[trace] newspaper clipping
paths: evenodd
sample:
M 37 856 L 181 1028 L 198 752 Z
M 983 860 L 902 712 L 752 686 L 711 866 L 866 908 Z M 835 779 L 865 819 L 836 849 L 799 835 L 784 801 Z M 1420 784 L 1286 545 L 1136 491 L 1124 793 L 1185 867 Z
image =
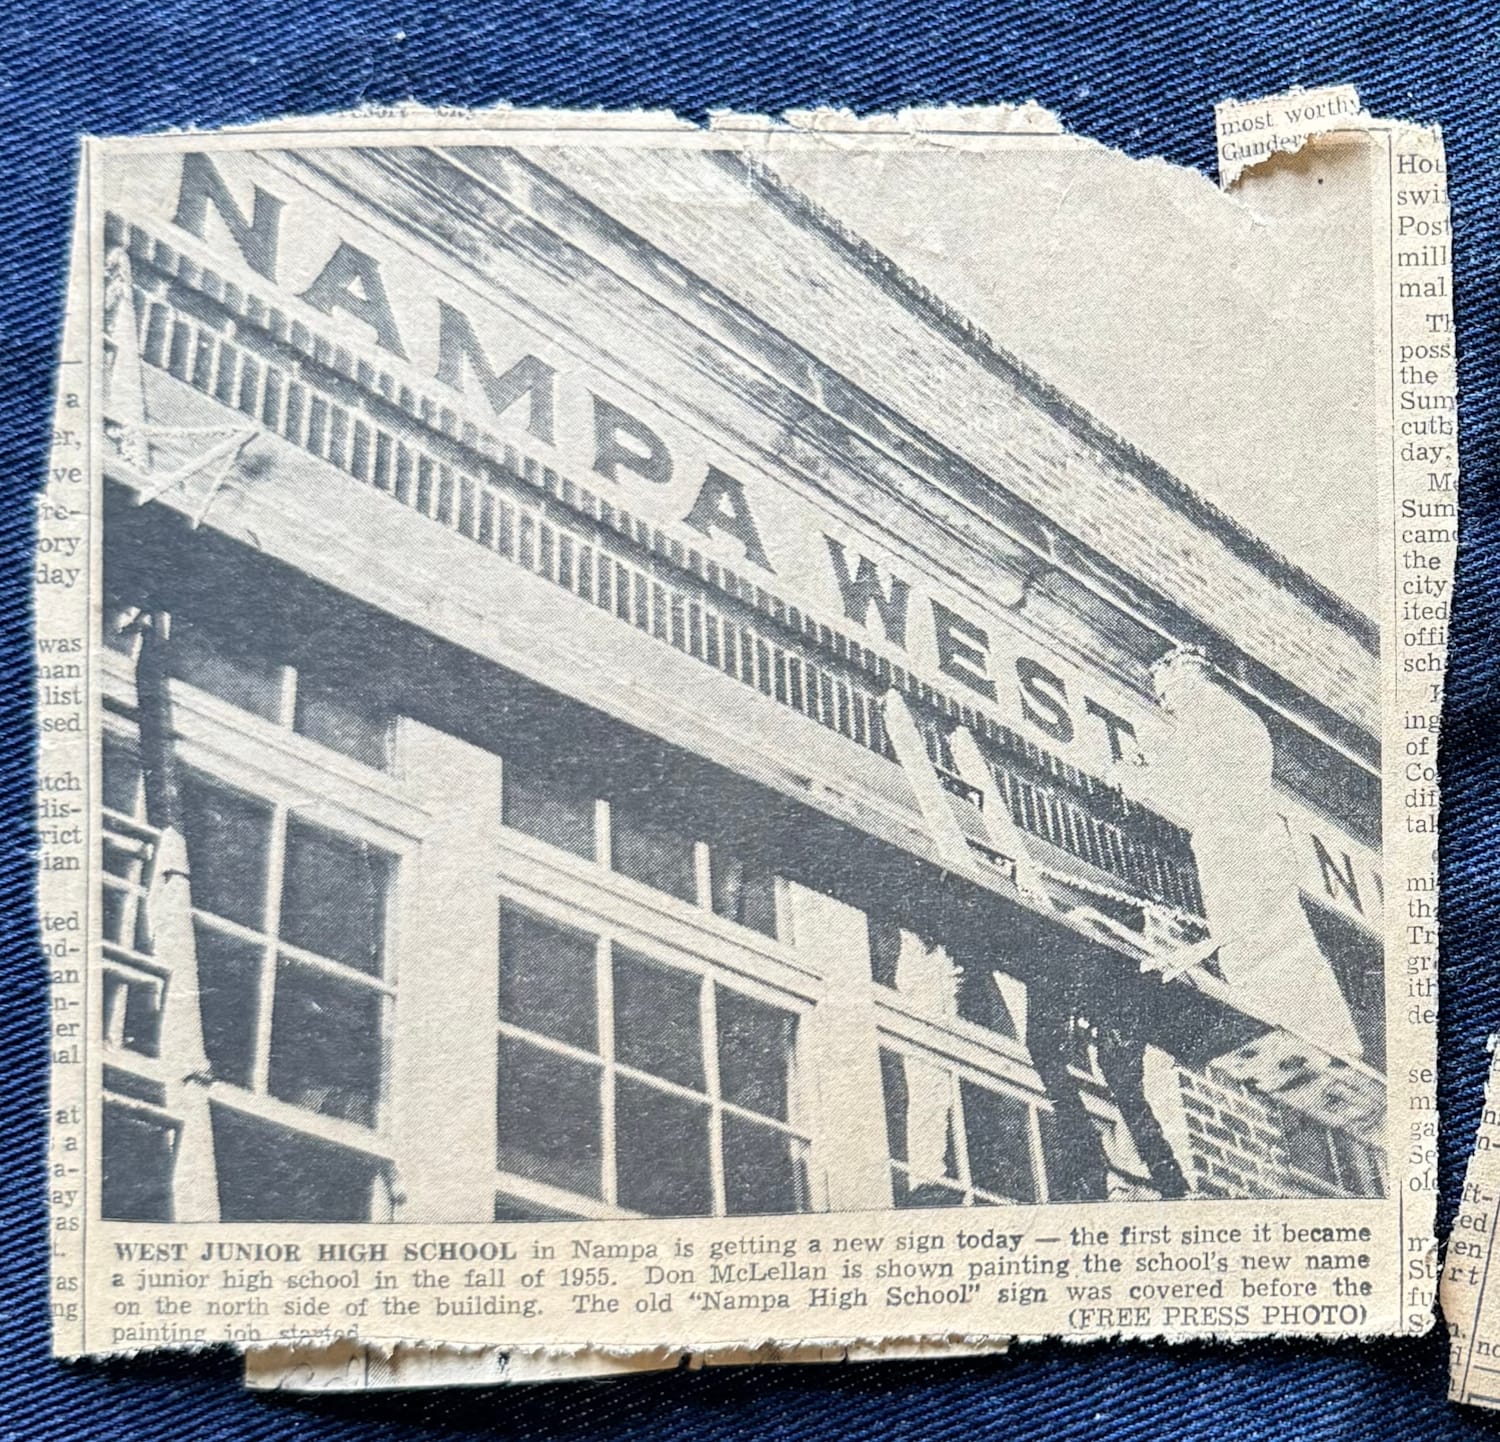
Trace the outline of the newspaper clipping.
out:
M 53 984 L 53 1328 L 63 1356 L 234 1343 L 314 1385 L 426 1348 L 483 1348 L 485 1377 L 593 1374 L 669 1356 L 841 1356 L 1000 1346 L 1010 1337 L 1345 1335 L 1424 1331 L 1433 1321 L 1436 741 L 1457 502 L 1446 201 L 1438 136 L 1365 116 L 1349 91 L 1219 108 L 1220 157 L 1250 167 L 1233 190 L 1066 135 L 1036 108 L 757 120 L 418 110 L 84 144 L 52 467 L 39 500 L 37 591 L 42 947 Z

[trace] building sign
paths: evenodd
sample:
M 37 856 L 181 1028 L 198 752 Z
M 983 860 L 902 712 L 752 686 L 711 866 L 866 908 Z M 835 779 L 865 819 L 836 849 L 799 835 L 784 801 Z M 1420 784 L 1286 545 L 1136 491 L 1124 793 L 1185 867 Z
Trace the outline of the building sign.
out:
M 162 157 L 153 185 L 131 208 L 185 248 L 198 238 L 215 264 L 247 269 L 307 312 L 309 323 L 361 350 L 378 349 L 395 371 L 404 366 L 454 392 L 455 403 L 489 430 L 600 490 L 754 580 L 797 595 L 812 613 L 836 619 L 894 662 L 958 694 L 1081 768 L 1098 774 L 1149 749 L 1149 736 L 1164 720 L 1144 699 L 1102 676 L 1086 674 L 1018 620 L 1026 604 L 1025 584 L 1014 577 L 961 591 L 952 572 L 939 582 L 936 565 L 833 498 L 816 492 L 786 467 L 777 475 L 719 447 L 651 378 L 629 373 L 630 360 L 589 347 L 554 316 L 539 327 L 519 296 L 498 302 L 458 271 L 444 285 L 433 256 L 351 219 L 309 176 L 269 164 L 267 155 Z
M 263 282 L 309 326 L 431 389 L 451 391 L 455 408 L 501 440 L 582 481 L 756 585 L 772 586 L 898 664 L 1090 775 L 1114 777 L 1131 789 L 1174 720 L 1140 693 L 1071 659 L 1057 637 L 1043 634 L 1026 614 L 1027 583 L 1014 572 L 993 569 L 981 584 L 924 553 L 901 533 L 899 513 L 886 528 L 773 457 L 757 462 L 720 444 L 695 410 L 627 355 L 605 352 L 587 329 L 587 295 L 562 315 L 542 314 L 522 290 L 480 284 L 479 275 L 405 233 L 399 216 L 374 230 L 341 189 L 292 156 L 263 153 L 161 156 L 129 208 L 159 235 L 254 285 Z M 1377 930 L 1382 899 L 1377 856 L 1286 796 L 1287 870 L 1307 896 Z M 1199 798 L 1146 794 L 1147 803 L 1190 826 Z

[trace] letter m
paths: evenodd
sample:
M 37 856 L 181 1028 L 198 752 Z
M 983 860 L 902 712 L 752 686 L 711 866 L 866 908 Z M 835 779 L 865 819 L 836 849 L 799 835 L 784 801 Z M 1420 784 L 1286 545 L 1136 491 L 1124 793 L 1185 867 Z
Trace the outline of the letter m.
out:
M 272 281 L 276 279 L 280 217 L 284 202 L 258 186 L 254 186 L 251 218 L 247 220 L 212 161 L 203 153 L 184 154 L 179 194 L 173 223 L 200 238 L 205 238 L 208 206 L 213 206 L 247 263 L 255 272 Z
M 527 430 L 538 439 L 550 445 L 553 441 L 554 393 L 555 370 L 533 355 L 526 355 L 501 375 L 495 371 L 484 352 L 466 315 L 440 299 L 437 380 L 461 392 L 465 389 L 465 369 L 472 368 L 492 412 L 498 416 L 523 397 L 528 399 Z
M 867 556 L 860 555 L 856 572 L 851 576 L 845 550 L 833 537 L 825 535 L 836 579 L 842 598 L 846 618 L 866 626 L 870 605 L 874 605 L 879 616 L 887 639 L 904 649 L 905 645 L 909 587 L 905 581 L 891 577 L 888 594 L 882 587 L 877 567 Z

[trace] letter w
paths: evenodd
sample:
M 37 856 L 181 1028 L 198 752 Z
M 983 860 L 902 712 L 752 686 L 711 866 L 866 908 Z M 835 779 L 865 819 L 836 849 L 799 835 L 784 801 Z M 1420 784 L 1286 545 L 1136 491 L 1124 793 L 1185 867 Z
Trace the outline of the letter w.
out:
M 833 538 L 825 535 L 847 618 L 861 625 L 867 625 L 869 607 L 873 603 L 879 615 L 887 639 L 904 649 L 909 592 L 908 583 L 895 577 L 890 578 L 889 592 L 883 591 L 877 566 L 867 557 L 860 554 L 856 573 L 851 577 L 844 547 Z

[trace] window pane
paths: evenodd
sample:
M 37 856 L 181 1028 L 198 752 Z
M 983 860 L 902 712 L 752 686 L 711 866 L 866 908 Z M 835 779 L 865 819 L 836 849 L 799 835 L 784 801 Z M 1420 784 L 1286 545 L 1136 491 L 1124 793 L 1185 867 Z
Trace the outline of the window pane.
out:
M 1380 1194 L 1379 1174 L 1371 1162 L 1371 1149 L 1364 1142 L 1345 1132 L 1336 1129 L 1329 1131 L 1343 1189 L 1355 1195 L 1367 1196 Z
M 617 1080 L 616 1114 L 618 1201 L 622 1206 L 651 1215 L 666 1216 L 710 1215 L 713 1209 L 709 1136 L 709 1115 L 707 1106 L 623 1076 Z
M 357 689 L 330 686 L 307 676 L 299 676 L 293 729 L 315 742 L 371 767 L 382 769 L 388 766 L 393 718 L 390 712 L 360 694 Z
M 792 1068 L 797 1026 L 797 1015 L 720 986 L 716 992 L 720 1085 L 721 1097 L 732 1104 L 784 1121 L 790 1118 Z
M 907 1104 L 907 1093 L 904 1068 L 901 1055 L 882 1049 L 880 1055 L 884 1102 L 886 1111 L 888 1145 L 890 1156 L 894 1161 L 905 1161 L 907 1154 L 906 1122 Z
M 971 1179 L 973 1186 L 1015 1201 L 1030 1202 L 1038 1200 L 1030 1144 L 1030 1109 L 1019 1099 L 985 1089 L 960 1078 Z
M 1002 990 L 999 979 L 1002 973 L 981 959 L 965 959 L 958 981 L 957 1011 L 960 1017 L 975 1024 L 1013 1039 L 1020 1039 L 1020 1032 L 1013 1014 Z
M 701 1092 L 705 1086 L 700 1008 L 701 981 L 698 976 L 658 964 L 616 948 L 613 959 L 613 972 L 616 1057 L 620 1062 Z
M 880 1055 L 889 1147 L 892 1160 L 905 1162 L 921 1181 L 941 1178 L 958 1179 L 956 1146 L 953 1131 L 951 1074 L 937 1064 L 883 1049 Z
M 175 1141 L 173 1129 L 159 1122 L 107 1103 L 103 1109 L 102 1150 L 102 1215 L 105 1220 L 130 1221 L 172 1221 L 172 1184 Z
M 873 915 L 868 918 L 868 931 L 872 978 L 876 983 L 894 989 L 901 949 L 901 929 L 894 920 Z
M 915 1184 L 902 1168 L 893 1168 L 893 1205 L 899 1209 L 954 1207 L 963 1205 L 964 1195 L 962 1188 L 956 1183 L 943 1181 L 925 1181 Z
M 134 838 L 106 833 L 103 842 L 103 868 L 106 873 L 138 885 L 142 882 L 143 865 L 147 844 Z M 125 941 L 124 936 L 116 937 L 110 938 Z
M 716 914 L 772 937 L 777 936 L 776 892 L 775 875 L 768 866 L 716 849 L 711 858 L 712 907 Z
M 687 901 L 696 900 L 696 877 L 693 839 L 664 817 L 655 814 L 641 798 L 631 797 L 613 804 L 611 814 L 612 866 L 621 874 Z
M 271 815 L 270 806 L 192 775 L 183 779 L 182 794 L 185 832 L 190 864 L 194 907 L 256 929 L 264 926 Z
M 542 921 L 507 906 L 500 913 L 499 1019 L 594 1053 L 598 1051 L 596 943 L 593 937 Z
M 102 930 L 104 940 L 128 946 L 128 940 L 125 934 L 128 909 L 128 894 L 123 890 L 105 883 L 102 892 Z M 109 849 L 106 845 L 106 867 L 109 867 Z
M 1328 1129 L 1313 1119 L 1290 1108 L 1282 1107 L 1280 1111 L 1281 1131 L 1290 1163 L 1293 1167 L 1316 1176 L 1332 1185 L 1338 1185 L 1339 1179 Z
M 172 670 L 177 677 L 236 706 L 272 721 L 281 717 L 284 666 L 256 651 L 253 643 L 230 638 L 221 631 L 174 616 L 171 634 Z
M 499 1039 L 497 1106 L 498 1163 L 500 1168 L 551 1185 L 596 1197 L 601 1197 L 602 1135 L 601 1068 L 596 1064 L 553 1053 L 503 1034 Z
M 726 1112 L 722 1119 L 723 1157 L 726 1209 L 729 1214 L 767 1214 L 799 1212 L 809 1210 L 804 1141 Z
M 381 1164 L 346 1148 L 305 1136 L 276 1125 L 246 1118 L 224 1107 L 213 1108 L 213 1125 L 221 1219 L 225 1221 L 337 1222 L 370 1220 L 372 1188 Z
M 376 976 L 382 973 L 385 945 L 386 904 L 393 859 L 378 849 L 290 817 L 287 824 L 286 853 L 280 933 L 285 941 Z
M 262 950 L 259 946 L 200 923 L 195 928 L 200 994 L 200 1012 L 204 1046 L 213 1077 L 246 1088 L 251 1084 L 254 1047 L 257 1026 Z
M 108 1043 L 151 1057 L 159 1055 L 160 1022 L 159 989 L 152 982 L 107 969 L 102 979 L 101 996 L 105 1024 L 104 1037 Z
M 595 799 L 591 788 L 570 775 L 562 765 L 545 766 L 514 762 L 507 756 L 502 767 L 502 818 L 505 825 L 589 860 L 595 858 Z
M 283 958 L 278 960 L 270 1048 L 269 1090 L 273 1096 L 312 1111 L 373 1127 L 380 1085 L 383 996 L 368 985 L 326 975 L 309 966 Z
M 102 800 L 105 808 L 137 819 L 144 818 L 140 765 L 133 751 L 117 738 L 107 735 L 103 739 L 102 766 Z

